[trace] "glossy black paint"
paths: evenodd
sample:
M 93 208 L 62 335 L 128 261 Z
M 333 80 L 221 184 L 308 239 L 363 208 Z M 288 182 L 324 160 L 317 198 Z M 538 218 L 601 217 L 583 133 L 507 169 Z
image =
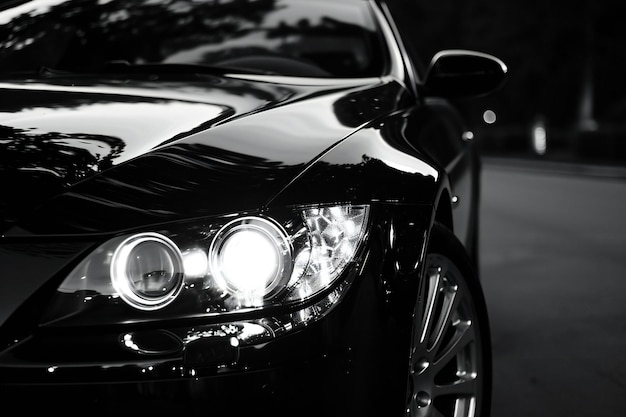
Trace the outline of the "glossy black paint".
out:
M 58 195 L 47 195 L 33 190 L 33 194 L 45 200 L 28 202 L 33 209 L 32 215 L 24 216 L 24 207 L 9 207 L 9 211 L 18 211 L 23 215 L 16 227 L 5 232 L 7 236 L 30 234 L 42 235 L 86 233 L 108 233 L 149 224 L 251 209 L 261 207 L 303 170 L 309 162 L 347 136 L 359 125 L 388 113 L 397 106 L 397 102 L 409 99 L 397 83 L 390 80 L 379 85 L 326 88 L 312 88 L 289 97 L 285 94 L 262 110 L 256 101 L 209 129 L 205 125 L 211 121 L 200 121 L 199 126 L 176 134 L 183 139 L 168 138 L 159 139 L 155 146 L 141 142 L 141 146 L 148 148 L 144 154 L 133 157 L 122 151 L 109 163 L 115 167 L 103 167 L 101 171 L 82 169 L 80 180 L 70 177 L 73 171 L 60 165 L 52 175 L 58 179 Z M 30 155 L 23 152 L 12 159 L 9 175 L 22 176 L 9 181 L 17 186 L 16 192 L 28 186 L 28 181 L 41 183 L 28 168 L 46 161 L 19 160 Z M 103 134 L 79 134 L 77 140 L 67 139 L 57 149 L 57 155 L 66 155 L 75 142 L 76 147 L 91 145 L 96 148 Z M 150 108 L 148 116 L 160 118 L 160 123 L 170 123 L 179 116 L 176 108 L 166 117 Z M 139 138 L 118 138 L 120 149 L 135 148 Z M 33 145 L 40 149 L 52 132 L 35 136 Z M 217 104 L 203 109 L 208 114 L 219 113 L 226 106 Z M 164 106 L 181 106 L 180 112 L 185 113 L 187 103 L 166 102 Z M 215 88 L 207 93 L 217 101 L 220 90 Z M 48 150 L 41 150 L 45 158 L 56 158 Z M 253 95 L 258 83 L 248 82 Z M 354 161 L 339 161 L 336 165 L 348 165 Z M 22 203 L 18 198 L 12 198 L 7 203 Z M 303 133 L 301 126 L 316 127 Z M 75 123 L 98 123 L 79 119 Z M 65 187 L 73 185 L 70 192 L 63 193 Z M 49 192 L 56 191 L 50 185 L 46 185 Z M 106 113 L 98 113 L 98 117 L 107 117 Z M 357 104 L 347 107 L 342 102 Z M 95 124 L 106 129 L 108 124 Z M 246 118 L 239 117 L 247 110 Z M 17 144 L 21 138 L 13 139 Z M 56 135 L 54 142 L 60 141 Z
M 436 220 L 448 226 L 474 255 L 476 248 L 479 161 L 459 115 L 445 99 L 419 94 L 418 75 L 405 72 L 409 56 L 401 56 L 385 75 L 370 78 L 317 80 L 198 74 L 182 76 L 89 74 L 78 77 L 46 72 L 34 77 L 5 79 L 0 82 L 0 182 L 3 186 L 0 213 L 0 401 L 19 405 L 37 397 L 38 409 L 65 410 L 58 398 L 66 398 L 76 410 L 94 415 L 136 411 L 159 414 L 190 411 L 241 415 L 263 412 L 309 415 L 369 415 L 404 415 L 407 358 L 413 311 L 431 225 Z M 215 316 L 174 320 L 121 308 L 121 326 L 95 326 L 79 321 L 46 322 L 44 314 L 57 287 L 85 254 L 112 235 L 190 220 L 266 212 L 279 208 L 334 203 L 371 204 L 372 216 L 367 242 L 346 274 L 352 284 L 330 312 L 301 331 L 289 332 L 279 324 L 324 302 L 327 292 L 302 306 L 245 311 L 227 318 Z M 264 324 L 266 332 L 237 347 L 230 344 L 229 329 Z M 372 3 L 381 19 L 385 12 Z M 129 349 L 125 338 L 132 338 L 133 349 Z
M 228 336 L 210 342 L 223 344 L 213 347 L 210 358 L 191 357 L 193 348 L 184 350 L 175 343 L 191 330 L 204 331 L 221 324 L 219 320 L 189 321 L 186 327 L 167 322 L 140 326 L 130 324 L 120 328 L 57 328 L 53 326 L 40 327 L 17 343 L 3 340 L 5 350 L 0 357 L 2 398 L 24 401 L 34 395 L 51 409 L 55 409 L 60 396 L 70 398 L 75 407 L 95 415 L 105 415 L 111 412 L 132 413 L 201 412 L 208 407 L 214 412 L 229 412 L 241 415 L 251 412 L 268 412 L 296 407 L 300 415 L 317 415 L 330 407 L 338 414 L 389 412 L 391 404 L 401 405 L 407 341 L 411 324 L 410 316 L 430 210 L 427 206 L 410 206 L 400 210 L 393 204 L 383 204 L 378 207 L 369 247 L 359 258 L 357 270 L 360 278 L 348 295 L 323 321 L 311 325 L 306 331 L 283 335 L 260 346 L 253 345 L 235 349 L 228 345 Z M 150 355 L 120 349 L 121 338 L 131 330 L 143 337 L 144 346 L 161 352 Z M 246 401 L 233 408 L 242 391 L 236 387 L 245 387 Z M 238 322 L 251 321 L 255 314 L 239 317 Z M 19 387 L 28 383 L 27 394 Z
M 225 129 L 207 129 L 218 123 L 299 99 L 313 93 L 264 83 L 211 78 L 204 82 L 148 83 L 126 82 L 121 86 L 100 84 L 96 78 L 88 86 L 72 87 L 72 80 L 58 81 L 53 85 L 41 82 L 20 88 L 15 84 L 8 84 L 4 100 L 21 103 L 21 107 L 5 116 L 3 123 L 7 132 L 7 152 L 3 153 L 3 182 L 12 185 L 3 211 L 5 228 L 15 221 L 15 214 L 34 209 L 44 215 L 44 226 L 22 226 L 33 234 L 96 233 L 119 230 L 137 221 L 131 218 L 125 225 L 81 225 L 77 215 L 84 211 L 115 209 L 128 212 L 139 211 L 139 217 L 152 215 L 145 207 L 154 207 L 154 212 L 161 212 L 159 205 L 173 203 L 162 195 L 187 192 L 212 194 L 211 185 L 229 178 L 208 178 L 208 184 L 196 184 L 199 169 L 214 175 L 224 166 L 242 165 L 241 169 L 260 170 L 271 182 L 271 168 L 292 168 L 285 175 L 291 175 L 320 150 L 315 148 L 300 156 L 308 145 L 301 140 L 292 140 L 280 132 L 263 130 L 270 138 L 263 138 L 255 131 L 246 131 L 245 123 L 234 133 L 220 133 Z M 283 152 L 279 160 L 271 152 L 277 147 L 285 147 L 282 143 L 270 144 L 267 140 L 292 142 L 293 152 Z M 156 218 L 172 219 L 177 214 L 171 208 L 168 213 L 154 214 Z M 106 212 L 98 212 L 108 221 L 119 217 Z M 323 137 L 335 138 L 343 132 L 333 130 Z M 210 200 L 226 200 L 218 191 Z M 61 195 L 69 186 L 75 186 L 69 196 Z M 21 198 L 23 190 L 30 190 L 25 201 Z M 71 118 L 75 111 L 80 111 L 81 118 Z M 55 220 L 57 216 L 67 216 L 69 220 Z M 233 171 L 232 176 L 247 174 Z M 260 141 L 265 143 L 262 147 L 254 144 Z M 161 173 L 165 178 L 153 178 Z M 85 222 L 98 220 L 90 217 Z M 292 118 L 298 115 L 283 114 Z M 229 171 L 219 175 L 229 176 Z M 311 120 L 319 126 L 319 120 Z

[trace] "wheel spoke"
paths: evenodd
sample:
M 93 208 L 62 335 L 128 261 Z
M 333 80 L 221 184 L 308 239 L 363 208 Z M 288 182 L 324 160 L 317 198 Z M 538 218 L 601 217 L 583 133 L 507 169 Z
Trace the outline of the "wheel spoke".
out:
M 455 327 L 455 332 L 453 336 L 444 348 L 439 353 L 435 361 L 432 365 L 437 371 L 443 368 L 451 361 L 456 360 L 458 355 L 471 343 L 475 341 L 475 335 L 471 320 L 467 320 L 465 321 L 458 321 L 452 325 Z
M 428 343 L 428 350 L 433 352 L 436 354 L 439 348 L 446 330 L 450 324 L 449 320 L 452 313 L 458 304 L 458 286 L 455 285 L 449 282 L 444 277 L 441 293 L 443 297 L 441 306 L 437 315 L 437 321 L 432 330 L 430 336 Z
M 478 386 L 477 378 L 473 377 L 469 377 L 463 378 L 457 380 L 452 383 L 443 385 L 436 385 L 433 389 L 433 398 L 444 396 L 466 397 L 475 395 L 477 390 Z
M 468 397 L 462 398 L 457 399 L 455 403 L 454 413 L 454 417 L 475 417 L 476 411 L 476 399 L 473 395 L 472 397 Z
M 428 340 L 428 336 L 431 332 L 431 328 L 436 317 L 436 311 L 435 311 L 440 291 L 442 273 L 441 275 L 441 268 L 430 268 L 425 281 L 425 290 L 426 294 L 425 305 L 423 315 L 421 318 L 421 325 L 419 335 L 419 343 L 423 344 Z

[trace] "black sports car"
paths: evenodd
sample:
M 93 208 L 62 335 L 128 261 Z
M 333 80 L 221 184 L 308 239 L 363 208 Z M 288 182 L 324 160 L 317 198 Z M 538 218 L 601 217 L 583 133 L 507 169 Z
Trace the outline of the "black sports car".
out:
M 471 136 L 449 99 L 489 93 L 502 83 L 507 69 L 500 60 L 482 53 L 448 49 L 436 55 L 423 73 L 407 52 L 386 4 L 377 0 L 31 0 L 0 5 L 0 404 L 3 409 L 81 415 L 302 415 L 466 416 L 488 415 L 490 401 L 490 347 L 488 318 L 476 270 L 478 251 L 479 160 Z

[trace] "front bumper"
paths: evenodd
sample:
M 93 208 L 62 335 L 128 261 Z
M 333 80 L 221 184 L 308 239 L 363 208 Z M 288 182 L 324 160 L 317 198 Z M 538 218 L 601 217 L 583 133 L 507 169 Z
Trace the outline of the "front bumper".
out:
M 360 285 L 327 316 L 304 329 L 275 338 L 269 342 L 241 347 L 230 346 L 227 336 L 219 342 L 199 344 L 199 353 L 190 353 L 191 349 L 186 349 L 185 354 L 151 358 L 148 354 L 138 353 L 133 361 L 128 359 L 97 364 L 97 355 L 107 356 L 114 347 L 94 342 L 108 339 L 105 335 L 76 334 L 74 339 L 81 347 L 74 349 L 74 356 L 84 348 L 92 351 L 82 353 L 83 358 L 71 359 L 69 353 L 60 351 L 70 339 L 68 335 L 55 344 L 50 336 L 37 336 L 3 353 L 0 368 L 0 405 L 73 414 L 104 415 L 121 414 L 161 415 L 184 412 L 198 412 L 204 415 L 249 415 L 267 412 L 276 415 L 368 415 L 376 410 L 402 409 L 406 358 L 406 329 L 398 326 L 380 303 L 376 289 L 370 280 Z M 124 335 L 110 332 L 110 339 L 122 340 Z M 43 358 L 36 363 L 29 359 L 34 355 Z
M 355 276 L 342 298 L 324 315 L 295 330 L 289 330 L 276 314 L 273 318 L 243 317 L 228 323 L 212 322 L 159 323 L 160 327 L 132 324 L 122 328 L 61 328 L 39 327 L 24 338 L 4 346 L 0 354 L 0 403 L 5 409 L 17 408 L 71 415 L 110 415 L 115 414 L 168 415 L 185 412 L 233 416 L 259 414 L 311 416 L 354 415 L 404 415 L 411 320 L 429 217 L 399 216 L 397 212 L 372 230 L 367 249 L 357 267 L 351 271 Z M 314 314 L 314 304 L 288 314 Z

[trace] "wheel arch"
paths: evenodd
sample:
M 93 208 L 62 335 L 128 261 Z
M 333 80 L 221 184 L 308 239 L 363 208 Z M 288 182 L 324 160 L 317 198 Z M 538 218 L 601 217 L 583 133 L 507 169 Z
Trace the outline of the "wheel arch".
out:
M 453 222 L 452 209 L 451 199 L 449 190 L 447 188 L 443 188 L 435 204 L 433 222 L 437 222 L 445 226 L 452 231 L 454 231 L 454 226 Z

